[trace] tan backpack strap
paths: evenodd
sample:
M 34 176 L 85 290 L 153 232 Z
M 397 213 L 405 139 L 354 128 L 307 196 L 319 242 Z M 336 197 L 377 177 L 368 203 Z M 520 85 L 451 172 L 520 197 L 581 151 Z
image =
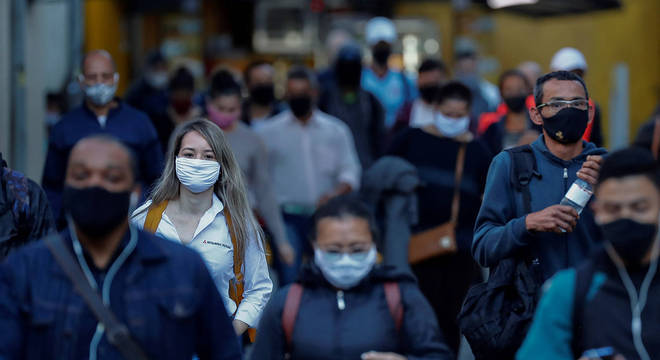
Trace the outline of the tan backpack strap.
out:
M 149 208 L 146 218 L 144 226 L 144 230 L 148 232 L 153 234 L 156 232 L 160 222 L 162 218 L 162 215 L 167 207 L 168 201 L 166 200 L 156 205 L 152 204 Z
M 232 218 L 229 209 L 225 206 L 224 211 L 228 229 L 232 243 L 233 249 L 234 249 L 233 254 L 234 265 L 233 268 L 235 277 L 238 282 L 241 283 L 243 282 L 243 277 L 242 268 L 243 260 L 241 256 L 238 251 L 238 244 L 234 230 Z M 242 292 L 240 296 L 242 300 Z
M 660 148 L 660 115 L 656 116 L 653 134 L 651 148 L 652 154 L 657 161 L 658 157 Z
M 465 155 L 466 151 L 467 144 L 462 142 L 458 151 L 457 156 L 455 170 L 455 175 L 454 190 L 452 202 L 451 207 L 451 214 L 450 221 L 455 225 L 457 224 L 458 220 L 460 201 L 460 187 L 464 170 Z

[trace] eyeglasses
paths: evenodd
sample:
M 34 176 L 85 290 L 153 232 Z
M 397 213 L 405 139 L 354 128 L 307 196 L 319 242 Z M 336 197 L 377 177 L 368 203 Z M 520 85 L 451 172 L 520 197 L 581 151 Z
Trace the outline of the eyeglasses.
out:
M 551 114 L 555 114 L 561 110 L 568 107 L 572 107 L 581 110 L 587 110 L 589 106 L 588 100 L 584 99 L 577 99 L 573 100 L 555 100 L 545 103 L 541 104 L 536 107 L 541 112 L 543 108 L 547 108 L 546 113 Z

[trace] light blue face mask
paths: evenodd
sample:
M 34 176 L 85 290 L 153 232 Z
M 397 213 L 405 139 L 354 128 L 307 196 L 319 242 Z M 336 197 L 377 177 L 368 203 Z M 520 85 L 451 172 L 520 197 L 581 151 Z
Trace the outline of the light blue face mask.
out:
M 339 289 L 348 289 L 353 287 L 366 277 L 376 263 L 377 253 L 375 246 L 372 246 L 369 251 L 350 254 L 346 253 L 337 253 L 324 251 L 319 249 L 315 249 L 315 262 L 328 282 Z
M 435 113 L 435 125 L 438 130 L 445 136 L 450 137 L 455 137 L 463 134 L 468 131 L 470 120 L 469 116 L 466 116 L 458 118 L 454 118 L 448 117 L 439 112 Z
M 117 89 L 118 78 L 118 74 L 116 72 L 113 79 L 113 84 L 111 85 L 100 83 L 92 85 L 83 85 L 84 92 L 87 98 L 94 104 L 98 106 L 102 106 L 108 103 L 113 99 Z

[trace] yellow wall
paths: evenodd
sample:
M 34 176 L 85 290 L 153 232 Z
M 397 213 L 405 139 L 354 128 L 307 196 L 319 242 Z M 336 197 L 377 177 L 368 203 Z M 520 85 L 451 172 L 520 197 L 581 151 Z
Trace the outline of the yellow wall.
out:
M 118 86 L 118 94 L 122 94 L 129 85 L 129 56 L 125 42 L 125 28 L 122 23 L 121 1 L 113 0 L 85 0 L 84 5 L 84 46 L 85 52 L 97 49 L 105 49 L 113 56 L 117 66 L 117 70 L 120 75 L 120 80 Z
M 554 17 L 537 19 L 514 14 L 506 11 L 491 12 L 495 26 L 492 32 L 478 37 L 484 48 L 485 55 L 494 57 L 500 61 L 503 70 L 514 67 L 524 60 L 537 61 L 546 71 L 553 54 L 561 47 L 570 46 L 580 49 L 587 59 L 589 69 L 585 79 L 593 99 L 600 103 L 603 114 L 603 129 L 606 136 L 608 129 L 608 105 L 612 82 L 612 68 L 621 61 L 627 64 L 630 71 L 629 87 L 631 136 L 635 135 L 640 124 L 648 118 L 660 97 L 660 23 L 657 18 L 660 13 L 660 0 L 623 0 L 621 9 L 595 12 L 579 15 Z M 451 32 L 443 30 L 455 28 L 450 24 L 454 18 L 449 5 L 430 2 L 416 3 L 402 3 L 397 9 L 397 16 L 425 16 L 445 23 L 441 24 L 443 44 L 451 44 Z M 451 49 L 443 47 L 444 58 L 450 61 Z

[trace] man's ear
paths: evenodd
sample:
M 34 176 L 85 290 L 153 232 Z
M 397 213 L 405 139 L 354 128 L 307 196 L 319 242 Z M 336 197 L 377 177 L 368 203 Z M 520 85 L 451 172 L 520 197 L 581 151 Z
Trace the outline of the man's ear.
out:
M 528 110 L 530 118 L 535 125 L 542 126 L 543 124 L 543 120 L 541 115 L 539 111 L 536 107 L 533 107 Z

